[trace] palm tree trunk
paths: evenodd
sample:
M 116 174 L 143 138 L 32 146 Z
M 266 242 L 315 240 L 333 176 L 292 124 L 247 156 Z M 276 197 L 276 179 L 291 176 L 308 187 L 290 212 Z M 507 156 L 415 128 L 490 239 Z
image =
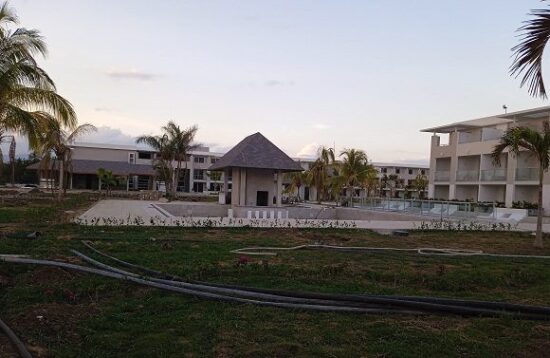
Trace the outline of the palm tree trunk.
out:
M 536 231 L 536 237 L 534 243 L 534 247 L 541 248 L 543 247 L 542 227 L 543 211 L 543 186 L 544 170 L 541 162 L 539 170 L 539 177 L 538 200 L 537 224 Z
M 60 202 L 63 198 L 63 194 L 64 178 L 64 162 L 65 162 L 64 158 L 61 158 L 59 161 L 59 182 L 58 195 L 58 199 Z
M 178 160 L 175 172 L 174 182 L 172 190 L 173 190 L 173 195 L 174 199 L 176 197 L 177 189 L 179 182 L 179 175 L 181 166 L 181 162 L 182 161 Z

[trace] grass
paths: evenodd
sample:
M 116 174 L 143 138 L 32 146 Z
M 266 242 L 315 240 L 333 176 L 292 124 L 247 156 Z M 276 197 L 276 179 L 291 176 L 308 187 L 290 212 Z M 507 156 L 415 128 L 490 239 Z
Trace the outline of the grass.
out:
M 545 357 L 550 347 L 550 323 L 491 318 L 465 318 L 454 316 L 393 316 L 316 313 L 213 302 L 162 292 L 98 277 L 49 268 L 0 264 L 0 315 L 32 349 L 35 356 L 76 357 L 203 357 L 288 357 L 293 356 L 338 357 L 460 357 L 467 356 L 500 357 L 506 356 Z M 408 237 L 392 237 L 361 230 L 211 229 L 123 227 L 79 227 L 62 222 L 65 210 L 79 210 L 93 199 L 79 196 L 69 198 L 65 203 L 52 205 L 42 201 L 0 209 L 0 222 L 10 222 L 7 218 L 16 218 L 18 223 L 5 226 L 6 238 L 0 239 L 0 253 L 28 254 L 36 257 L 77 261 L 68 251 L 72 248 L 91 254 L 81 244 L 80 239 L 92 240 L 97 248 L 125 260 L 193 279 L 274 288 L 343 293 L 405 294 L 497 300 L 550 306 L 550 262 L 530 259 L 507 259 L 474 257 L 446 258 L 397 253 L 344 253 L 321 251 L 295 251 L 268 258 L 252 258 L 246 265 L 237 265 L 238 257 L 229 250 L 254 245 L 284 246 L 319 242 L 342 245 L 368 246 L 469 248 L 499 253 L 550 254 L 549 248 L 539 251 L 532 248 L 532 237 L 523 233 L 458 232 L 416 232 Z M 22 239 L 24 232 L 40 230 L 45 235 L 39 240 Z M 12 353 L 6 340 L 0 339 L 0 357 Z

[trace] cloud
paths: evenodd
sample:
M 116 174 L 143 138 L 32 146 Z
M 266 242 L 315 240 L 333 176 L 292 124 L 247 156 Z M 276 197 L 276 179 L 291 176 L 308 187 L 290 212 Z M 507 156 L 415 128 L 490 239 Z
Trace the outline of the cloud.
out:
M 95 106 L 94 111 L 99 112 L 108 112 L 112 111 L 112 109 L 107 107 L 96 107 Z
M 269 80 L 265 82 L 265 85 L 269 87 L 284 86 L 294 86 L 295 82 L 293 81 L 285 81 L 273 80 Z
M 96 132 L 92 132 L 83 136 L 78 138 L 77 142 L 87 142 L 109 144 L 116 144 L 131 145 L 135 144 L 135 137 L 128 134 L 124 133 L 119 129 L 106 126 L 98 126 Z
M 314 142 L 306 145 L 300 149 L 296 155 L 298 157 L 315 157 L 317 153 L 319 146 L 320 145 Z
M 328 129 L 332 126 L 322 123 L 316 123 L 315 125 L 314 123 L 312 127 L 315 129 L 322 130 Z
M 112 79 L 123 80 L 127 79 L 127 80 L 150 81 L 157 79 L 159 75 L 142 71 L 135 69 L 128 70 L 109 70 L 104 73 Z

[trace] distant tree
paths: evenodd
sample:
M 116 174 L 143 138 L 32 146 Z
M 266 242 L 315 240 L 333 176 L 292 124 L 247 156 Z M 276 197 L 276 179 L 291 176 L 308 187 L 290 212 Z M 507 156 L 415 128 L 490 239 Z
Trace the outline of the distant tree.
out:
M 96 131 L 96 127 L 90 124 L 84 124 L 74 127 L 66 128 L 62 122 L 51 116 L 44 116 L 41 122 L 41 133 L 38 140 L 38 150 L 43 156 L 44 165 L 48 167 L 48 163 L 52 162 L 52 154 L 56 155 L 53 163 L 57 163 L 58 177 L 58 200 L 62 200 L 65 190 L 65 179 L 67 168 L 71 166 L 72 162 L 72 154 L 70 146 L 74 143 L 77 138 L 87 133 Z
M 536 237 L 533 245 L 538 248 L 543 248 L 542 226 L 543 210 L 543 185 L 544 173 L 549 169 L 550 163 L 550 122 L 544 120 L 542 133 L 533 128 L 517 126 L 509 128 L 500 139 L 500 141 L 494 148 L 492 154 L 493 162 L 499 166 L 502 154 L 507 148 L 511 153 L 518 155 L 520 151 L 525 150 L 537 159 L 539 166 L 539 170 L 538 177 L 539 181 L 538 190 L 538 210 L 536 232 Z
M 173 196 L 176 195 L 177 188 L 179 181 L 182 161 L 185 163 L 185 169 L 183 178 L 185 183 L 187 170 L 187 158 L 189 153 L 199 147 L 199 144 L 193 142 L 198 129 L 198 126 L 192 126 L 183 130 L 171 120 L 166 126 L 162 127 L 163 131 L 167 134 L 170 145 L 173 150 L 173 158 L 176 162 L 176 166 L 174 176 L 174 183 L 172 186 Z
M 352 206 L 353 195 L 355 188 L 361 186 L 369 175 L 376 172 L 373 166 L 368 163 L 368 159 L 366 154 L 364 151 L 355 149 L 345 149 L 339 154 L 343 158 L 342 162 L 338 164 L 339 173 L 341 177 L 341 181 L 347 190 L 348 198 L 348 205 Z
M 424 175 L 420 173 L 418 173 L 413 182 L 413 188 L 418 191 L 419 199 L 423 199 L 424 193 L 428 185 L 428 178 Z
M 308 179 L 306 172 L 292 172 L 286 174 L 287 178 L 289 181 L 289 185 L 285 189 L 285 193 L 292 195 L 296 192 L 296 197 L 298 201 L 302 201 L 300 194 L 300 188 L 306 184 Z
M 112 194 L 112 188 L 117 186 L 119 184 L 119 180 L 110 170 L 106 170 L 103 168 L 99 168 L 97 171 L 97 176 L 101 183 L 101 188 L 104 186 L 106 190 L 106 195 L 109 196 Z
M 157 173 L 158 178 L 165 183 L 167 195 L 169 198 L 172 190 L 174 170 L 173 165 L 174 151 L 168 136 L 165 134 L 161 136 L 146 135 L 136 138 L 136 143 L 141 144 L 145 144 L 152 148 L 156 152 L 153 161 L 153 165 Z
M 306 175 L 307 181 L 316 188 L 317 196 L 317 201 L 320 202 L 325 199 L 330 185 L 329 175 L 330 171 L 334 169 L 335 157 L 333 148 L 320 147 L 318 150 L 318 157 L 311 166 Z

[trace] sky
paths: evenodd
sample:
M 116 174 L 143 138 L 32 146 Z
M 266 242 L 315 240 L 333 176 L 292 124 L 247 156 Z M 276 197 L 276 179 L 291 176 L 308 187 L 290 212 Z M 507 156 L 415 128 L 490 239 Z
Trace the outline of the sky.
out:
M 80 123 L 92 123 L 100 128 L 99 132 L 81 140 L 112 143 L 132 143 L 135 135 L 159 133 L 161 125 L 172 120 L 184 127 L 199 125 L 197 140 L 217 151 L 226 151 L 246 136 L 259 131 L 292 156 L 312 156 L 320 145 L 336 146 L 337 153 L 345 148 L 363 149 L 371 160 L 381 162 L 427 162 L 429 158 L 430 133 L 419 133 L 419 129 L 501 113 L 503 103 L 512 111 L 546 105 L 547 101 L 532 98 L 508 72 L 512 59 L 511 49 L 518 41 L 516 30 L 527 17 L 528 10 L 548 6 L 537 0 L 392 1 L 388 0 L 235 0 L 157 1 L 125 0 L 13 0 L 9 2 L 16 10 L 24 27 L 40 29 L 49 46 L 49 57 L 39 61 L 55 81 L 59 92 L 75 106 Z

